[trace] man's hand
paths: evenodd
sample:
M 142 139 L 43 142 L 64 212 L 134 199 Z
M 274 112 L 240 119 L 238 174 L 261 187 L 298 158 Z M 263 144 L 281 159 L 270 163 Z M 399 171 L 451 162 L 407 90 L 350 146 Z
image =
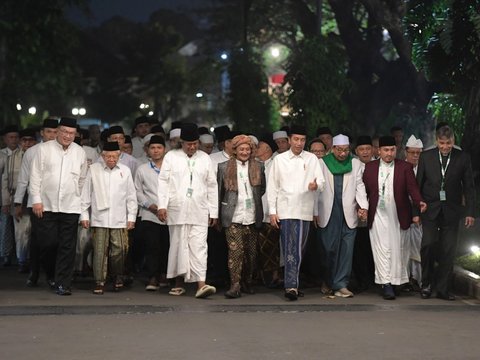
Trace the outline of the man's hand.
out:
M 357 214 L 360 220 L 362 221 L 366 221 L 368 216 L 368 210 L 366 209 L 361 208 L 357 210 Z
M 422 225 L 421 224 L 420 218 L 419 216 L 415 216 L 412 218 L 412 222 L 418 226 Z
M 318 185 L 316 181 L 316 177 L 312 182 L 309 183 L 308 188 L 309 191 L 316 191 L 318 189 Z
M 157 214 L 158 219 L 163 222 L 166 222 L 167 218 L 167 210 L 165 209 L 158 209 Z
M 319 226 L 319 221 L 320 223 L 319 216 L 313 216 L 313 224 L 315 228 L 318 228 Z
M 427 204 L 425 202 L 421 201 L 420 201 L 419 205 L 420 209 L 420 212 L 423 213 L 427 210 Z
M 465 226 L 466 228 L 470 228 L 470 227 L 474 226 L 475 218 L 473 217 L 467 216 L 465 219 Z
M 127 224 L 127 230 L 131 230 L 135 228 L 135 222 L 132 221 L 128 221 Z
M 149 206 L 148 209 L 151 212 L 156 215 L 157 215 L 158 209 L 156 204 L 153 204 Z
M 217 220 L 219 219 L 213 218 L 209 218 L 208 225 L 210 227 L 215 227 L 217 223 Z
M 32 211 L 36 217 L 41 218 L 43 217 L 43 205 L 42 203 L 32 204 Z
M 89 220 L 82 220 L 81 219 L 80 224 L 84 229 L 88 229 L 90 227 L 89 222 Z
M 270 215 L 270 223 L 274 228 L 279 229 L 279 227 L 280 221 L 277 214 L 274 214 Z
M 17 204 L 16 206 L 15 204 L 15 211 L 14 216 L 17 222 L 19 222 L 23 216 L 23 209 L 21 204 Z

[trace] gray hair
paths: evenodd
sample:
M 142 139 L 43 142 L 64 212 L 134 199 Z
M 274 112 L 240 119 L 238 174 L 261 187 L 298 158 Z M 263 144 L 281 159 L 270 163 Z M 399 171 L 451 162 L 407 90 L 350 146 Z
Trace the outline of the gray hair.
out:
M 443 138 L 452 139 L 454 138 L 454 133 L 452 129 L 447 125 L 441 127 L 437 130 L 436 131 L 436 138 L 439 139 Z

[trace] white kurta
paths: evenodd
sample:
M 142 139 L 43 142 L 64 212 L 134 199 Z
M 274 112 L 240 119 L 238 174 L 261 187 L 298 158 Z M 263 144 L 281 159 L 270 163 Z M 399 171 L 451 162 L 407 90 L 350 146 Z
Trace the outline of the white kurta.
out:
M 33 204 L 42 203 L 45 211 L 81 214 L 81 201 L 80 197 L 87 171 L 87 165 L 86 154 L 82 147 L 72 142 L 65 151 L 60 143 L 56 140 L 41 143 L 32 163 L 29 190 Z
M 22 161 L 20 172 L 18 176 L 16 191 L 14 197 L 14 203 L 22 203 L 25 193 L 27 192 L 32 164 L 34 158 L 41 144 L 41 143 L 35 145 L 28 149 L 24 154 Z M 32 200 L 30 195 L 28 198 L 27 207 L 32 208 Z
M 165 156 L 158 179 L 158 209 L 167 209 L 167 222 L 170 233 L 170 243 L 167 273 L 168 278 L 183 276 L 186 282 L 205 281 L 207 264 L 207 238 L 209 218 L 218 219 L 218 186 L 210 157 L 202 151 L 197 151 L 192 157 L 188 157 L 182 149 L 170 150 Z
M 370 236 L 375 266 L 375 282 L 378 284 L 386 284 L 399 285 L 409 282 L 407 269 L 409 254 L 409 250 L 407 244 L 408 238 L 407 231 L 401 229 L 397 213 L 393 190 L 394 170 L 394 162 L 389 166 L 380 160 L 379 178 L 378 176 L 379 188 L 379 200 L 372 226 L 370 230 Z M 385 205 L 384 207 L 380 206 L 383 198 Z
M 270 215 L 277 214 L 280 219 L 295 219 L 307 221 L 313 221 L 314 205 L 315 199 L 325 186 L 325 180 L 317 157 L 311 153 L 303 151 L 298 155 L 294 155 L 292 151 L 290 150 L 278 155 L 274 159 L 268 175 L 267 188 L 267 196 Z M 317 191 L 310 191 L 307 186 L 316 179 L 318 187 Z
M 113 228 L 127 228 L 127 221 L 135 223 L 137 212 L 137 203 L 135 187 L 129 168 L 122 164 L 118 164 L 112 169 L 97 163 L 91 165 L 82 193 L 82 212 L 79 220 L 90 220 L 90 226 L 94 227 Z M 96 189 L 94 184 L 103 183 L 102 195 L 106 198 L 107 209 L 99 209 L 95 192 L 100 191 L 100 189 Z M 99 177 L 92 180 L 92 176 Z M 91 207 L 91 216 L 88 214 Z M 92 170 L 98 168 L 97 172 Z

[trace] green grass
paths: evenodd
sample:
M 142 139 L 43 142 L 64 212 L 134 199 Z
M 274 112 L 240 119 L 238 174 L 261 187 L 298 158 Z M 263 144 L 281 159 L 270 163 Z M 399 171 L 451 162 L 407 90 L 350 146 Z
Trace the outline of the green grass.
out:
M 457 258 L 456 260 L 456 264 L 460 266 L 464 269 L 480 275 L 480 255 L 473 254 L 469 254 Z

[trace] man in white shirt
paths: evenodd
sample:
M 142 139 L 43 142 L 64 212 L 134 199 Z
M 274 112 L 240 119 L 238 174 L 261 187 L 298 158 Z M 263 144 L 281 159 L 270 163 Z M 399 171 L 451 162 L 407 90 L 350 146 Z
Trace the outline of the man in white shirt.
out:
M 2 177 L 2 211 L 13 215 L 14 211 L 14 196 L 16 189 L 23 158 L 25 153 L 28 149 L 36 144 L 36 134 L 35 129 L 24 129 L 19 132 L 20 136 L 20 147 L 13 152 L 8 158 L 5 171 Z M 16 252 L 20 273 L 29 273 L 29 247 L 31 227 L 29 216 L 20 218 L 16 218 L 14 222 L 14 229 Z M 26 208 L 28 198 L 24 197 L 21 202 L 21 205 Z
M 108 133 L 107 142 L 118 142 L 120 149 L 122 149 L 125 143 L 125 134 L 123 128 L 120 126 L 113 126 L 108 129 Z M 121 152 L 119 162 L 120 163 L 127 166 L 130 170 L 133 177 L 139 164 L 138 160 L 134 157 L 122 151 Z M 104 162 L 103 158 L 99 156 L 97 162 Z
M 203 152 L 198 150 L 199 136 L 197 126 L 193 124 L 183 124 L 181 132 L 181 149 L 172 150 L 167 153 L 164 159 L 159 177 L 158 214 L 159 219 L 168 224 L 170 233 L 170 245 L 168 262 L 167 277 L 176 279 L 176 285 L 169 293 L 173 295 L 181 295 L 185 293 L 183 282 L 197 282 L 198 289 L 196 293 L 196 298 L 204 298 L 216 293 L 215 287 L 206 284 L 207 256 L 208 249 L 207 242 L 207 234 L 208 226 L 214 226 L 218 218 L 218 191 L 216 178 L 212 168 L 212 163 L 209 156 Z
M 148 272 L 149 282 L 145 289 L 148 291 L 155 291 L 162 287 L 169 286 L 166 279 L 169 244 L 169 232 L 166 223 L 159 220 L 157 216 L 158 208 L 158 180 L 166 150 L 164 137 L 153 135 L 148 140 L 146 144 L 147 153 L 148 157 L 147 162 L 139 166 L 135 178 L 135 184 L 138 204 L 140 211 L 142 233 L 145 243 L 145 264 Z
M 199 149 L 205 152 L 209 155 L 213 153 L 212 152 L 214 147 L 214 139 L 212 135 L 210 134 L 202 134 L 199 139 L 200 143 Z
M 61 118 L 56 140 L 43 143 L 39 147 L 32 164 L 29 188 L 29 193 L 32 198 L 32 212 L 39 218 L 38 227 L 38 237 L 41 242 L 41 258 L 48 277 L 55 275 L 56 294 L 61 295 L 71 295 L 71 282 L 73 275 L 78 221 L 81 210 L 81 191 L 85 180 L 87 169 L 87 163 L 85 151 L 78 145 L 73 142 L 76 132 L 76 120 L 69 118 Z
M 103 294 L 107 275 L 107 269 L 111 270 L 110 274 L 114 279 L 113 289 L 118 292 L 123 286 L 124 265 L 128 247 L 128 230 L 134 229 L 137 212 L 137 202 L 134 184 L 129 167 L 119 163 L 120 149 L 118 142 L 108 142 L 103 147 L 102 156 L 104 163 L 96 163 L 91 165 L 82 192 L 82 200 L 80 222 L 83 228 L 92 228 L 93 256 L 93 271 L 96 284 L 93 293 L 99 295 Z M 91 208 L 91 217 L 88 213 Z
M 352 158 L 350 151 L 350 144 L 347 136 L 340 134 L 332 138 L 332 151 L 320 160 L 320 166 L 326 181 L 325 189 L 318 199 L 318 206 L 315 210 L 315 216 L 314 224 L 320 228 L 320 236 L 323 247 L 322 253 L 327 271 L 326 278 L 327 286 L 334 291 L 335 296 L 344 298 L 353 297 L 353 293 L 347 288 L 350 280 L 355 236 L 359 215 L 366 220 L 368 206 L 368 202 L 362 177 L 364 166 L 358 159 Z
M 310 223 L 313 219 L 314 202 L 318 191 L 323 191 L 325 184 L 325 180 L 320 168 L 319 161 L 314 154 L 304 151 L 306 140 L 306 130 L 304 126 L 292 125 L 289 138 L 290 150 L 276 156 L 270 170 L 267 183 L 267 194 L 270 217 L 270 222 L 273 227 L 280 228 L 280 234 L 284 256 L 285 273 L 284 277 L 285 285 L 285 297 L 290 300 L 295 300 L 304 294 L 298 291 L 299 271 L 302 259 L 302 254 L 308 234 Z
M 136 117 L 134 125 L 135 135 L 131 141 L 133 149 L 133 154 L 132 152 L 133 157 L 138 158 L 144 155 L 143 138 L 150 132 L 151 124 L 149 120 L 146 116 L 141 116 L 137 118 Z
M 33 146 L 26 151 L 23 157 L 20 170 L 18 177 L 16 189 L 14 197 L 15 211 L 15 219 L 19 221 L 27 216 L 30 218 L 31 225 L 30 244 L 29 248 L 30 256 L 30 274 L 26 282 L 29 287 L 37 285 L 40 269 L 40 257 L 37 232 L 38 217 L 31 215 L 32 201 L 32 197 L 28 195 L 27 207 L 29 209 L 29 214 L 25 214 L 24 199 L 27 194 L 32 163 L 41 143 Z M 42 138 L 42 142 L 50 141 L 55 139 L 57 135 L 58 120 L 53 118 L 48 118 L 43 121 L 42 128 L 40 132 Z
M 0 252 L 3 259 L 3 265 L 8 266 L 11 262 L 11 257 L 14 256 L 14 247 L 13 218 L 9 213 L 0 212 Z M 6 147 L 0 150 L 7 157 L 11 155 L 18 147 L 19 143 L 19 130 L 17 125 L 8 125 L 2 130 L 3 140 L 6 146 Z

